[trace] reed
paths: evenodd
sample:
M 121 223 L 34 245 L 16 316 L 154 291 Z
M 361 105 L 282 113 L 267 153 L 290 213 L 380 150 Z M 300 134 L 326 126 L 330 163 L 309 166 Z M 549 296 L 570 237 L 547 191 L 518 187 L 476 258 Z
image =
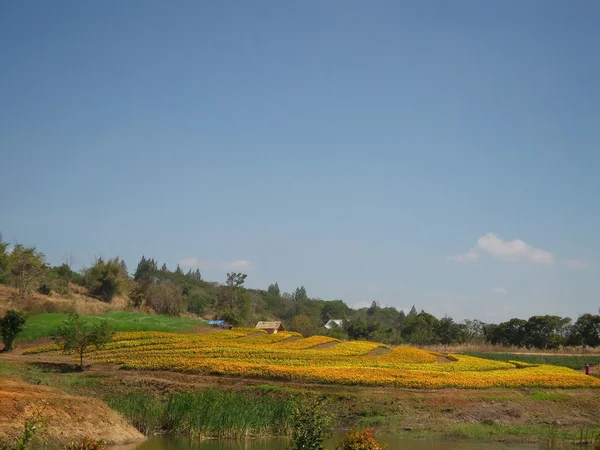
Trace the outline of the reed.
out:
M 144 434 L 154 434 L 163 433 L 205 437 L 214 437 L 239 439 L 248 437 L 288 435 L 291 412 L 291 399 L 287 397 L 266 395 L 262 392 L 242 391 L 225 391 L 210 389 L 202 391 L 187 393 L 175 393 L 165 399 L 135 392 L 124 397 L 109 399 L 108 404 L 119 412 Z

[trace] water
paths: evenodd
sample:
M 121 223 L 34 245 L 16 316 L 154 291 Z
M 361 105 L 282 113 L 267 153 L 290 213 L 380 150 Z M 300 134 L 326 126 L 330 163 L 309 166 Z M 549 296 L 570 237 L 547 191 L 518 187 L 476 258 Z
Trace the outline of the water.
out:
M 218 440 L 200 440 L 181 437 L 162 436 L 150 438 L 141 444 L 115 447 L 115 450 L 287 450 L 289 441 L 275 438 L 240 441 Z M 509 444 L 494 442 L 484 442 L 441 440 L 423 440 L 399 438 L 391 436 L 376 436 L 379 441 L 389 445 L 388 450 L 498 450 L 502 449 L 513 450 L 538 450 L 545 447 L 538 444 Z M 334 449 L 336 444 L 344 437 L 340 435 L 325 443 L 328 449 Z

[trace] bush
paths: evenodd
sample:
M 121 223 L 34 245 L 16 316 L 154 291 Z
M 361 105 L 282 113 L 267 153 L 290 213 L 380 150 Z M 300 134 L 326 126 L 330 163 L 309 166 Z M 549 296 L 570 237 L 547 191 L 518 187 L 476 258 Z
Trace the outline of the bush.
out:
M 336 446 L 336 450 L 383 450 L 388 447 L 381 444 L 376 441 L 373 436 L 372 430 L 368 429 L 364 431 L 350 432 L 349 431 L 343 441 Z
M 0 318 L 0 332 L 4 346 L 4 351 L 8 351 L 12 350 L 12 346 L 14 339 L 19 332 L 21 332 L 26 321 L 26 317 L 24 313 L 16 310 L 9 310 L 4 316 Z
M 333 428 L 333 421 L 331 416 L 323 411 L 324 403 L 324 398 L 315 398 L 309 399 L 304 398 L 297 399 L 292 412 L 292 439 L 291 450 L 324 450 L 323 441 L 331 435 Z
M 118 257 L 105 262 L 100 258 L 95 265 L 87 269 L 84 274 L 84 281 L 90 295 L 108 303 L 112 300 L 114 296 L 125 291 L 127 284 L 127 275 L 124 271 L 122 262 Z
M 47 283 L 43 283 L 38 287 L 37 292 L 43 295 L 50 296 L 52 292 L 51 288 Z

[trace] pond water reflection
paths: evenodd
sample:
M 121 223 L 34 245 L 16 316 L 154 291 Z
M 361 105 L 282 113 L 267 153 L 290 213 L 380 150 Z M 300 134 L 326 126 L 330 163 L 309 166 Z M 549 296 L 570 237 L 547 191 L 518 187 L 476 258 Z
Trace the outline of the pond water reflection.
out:
M 220 440 L 199 440 L 182 437 L 160 436 L 150 438 L 146 441 L 137 445 L 115 447 L 114 450 L 246 450 L 284 450 L 288 448 L 289 440 L 277 438 L 265 439 L 258 439 L 242 441 Z M 500 449 L 523 450 L 538 450 L 546 447 L 538 444 L 510 444 L 494 442 L 440 440 L 426 440 L 399 438 L 392 436 L 377 436 L 378 440 L 389 445 L 389 450 L 492 450 Z M 326 442 L 326 448 L 333 449 L 343 436 L 339 435 Z

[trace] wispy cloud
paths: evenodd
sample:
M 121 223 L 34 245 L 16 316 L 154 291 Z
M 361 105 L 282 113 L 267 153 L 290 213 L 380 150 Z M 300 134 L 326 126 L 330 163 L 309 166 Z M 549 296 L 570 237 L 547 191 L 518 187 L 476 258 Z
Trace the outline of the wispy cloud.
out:
M 508 292 L 505 288 L 500 286 L 497 286 L 492 289 L 492 293 L 497 294 L 507 294 Z
M 585 269 L 590 268 L 591 264 L 585 261 L 580 260 L 576 259 L 572 259 L 566 261 L 567 266 L 573 269 Z
M 513 262 L 522 261 L 538 263 L 553 263 L 555 259 L 554 255 L 550 252 L 530 245 L 519 239 L 507 241 L 502 239 L 495 234 L 490 232 L 479 238 L 474 247 L 465 253 L 453 256 L 447 258 L 459 262 L 473 262 L 477 260 L 481 253 L 486 253 L 492 257 L 498 259 L 508 262 Z
M 240 259 L 241 260 L 227 261 L 201 260 L 195 257 L 190 257 L 179 260 L 178 262 L 180 266 L 187 268 L 204 270 L 209 269 L 236 270 L 251 270 L 255 268 L 255 265 L 252 261 Z
M 478 260 L 479 258 L 479 253 L 474 249 L 472 249 L 467 252 L 466 253 L 447 257 L 447 259 L 452 260 L 459 262 L 474 262 Z

